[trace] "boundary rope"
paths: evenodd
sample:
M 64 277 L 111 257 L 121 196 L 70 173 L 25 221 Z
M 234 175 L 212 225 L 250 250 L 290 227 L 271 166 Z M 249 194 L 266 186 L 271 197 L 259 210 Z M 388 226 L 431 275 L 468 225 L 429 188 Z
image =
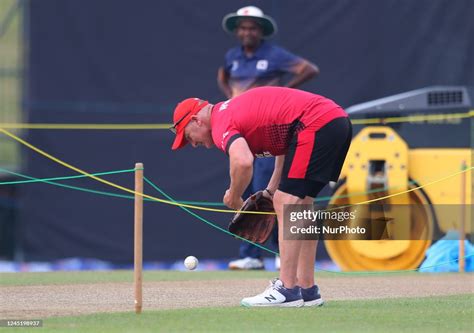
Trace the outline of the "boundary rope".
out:
M 348 272 L 334 271 L 321 269 L 316 267 L 315 270 L 317 271 L 336 274 L 347 275 L 366 275 L 389 274 L 396 274 L 414 272 L 420 272 L 420 270 L 424 270 L 437 267 L 440 267 L 459 260 L 459 258 L 453 260 L 421 268 L 406 270 L 377 271 L 356 271 Z M 241 240 L 245 241 L 266 251 L 270 253 L 275 255 L 279 255 L 279 253 L 257 243 L 248 240 L 232 233 L 225 229 L 209 221 L 195 213 L 183 207 L 179 207 L 193 216 L 197 218 L 203 222 L 225 233 Z M 168 199 L 174 201 L 174 199 L 168 195 L 162 190 L 147 178 L 144 177 L 145 182 L 152 186 L 156 190 Z M 462 258 L 469 258 L 474 256 L 474 254 L 466 255 Z
M 76 176 L 59 177 L 44 179 L 40 179 L 9 171 L 4 169 L 0 169 L 1 170 L 12 174 L 30 179 L 34 181 L 43 182 L 53 185 L 63 187 L 80 190 L 93 193 L 130 199 L 133 199 L 134 197 L 99 191 L 62 184 L 51 181 L 52 179 L 57 180 L 62 180 L 88 177 L 84 175 Z M 379 271 L 358 271 L 348 272 L 334 271 L 321 269 L 316 267 L 315 270 L 328 273 L 348 275 L 363 275 L 386 274 L 417 272 L 431 268 L 440 267 L 453 262 L 457 262 L 460 258 L 426 267 L 407 270 Z M 250 241 L 232 233 L 225 229 L 209 221 L 195 213 L 184 207 L 180 206 L 181 209 L 205 223 L 218 230 L 236 238 L 254 245 L 274 255 L 278 255 L 278 253 L 262 245 Z M 144 177 L 145 182 L 151 186 L 170 201 L 176 202 L 172 197 L 167 194 L 146 177 Z M 122 170 L 97 173 L 93 175 L 102 175 L 132 172 L 136 170 L 130 169 L 128 170 Z M 464 256 L 464 258 L 468 258 L 474 256 L 474 254 Z M 151 199 L 145 198 L 148 201 L 157 201 Z
M 164 123 L 148 124 L 89 124 L 56 123 L 0 123 L 0 128 L 11 129 L 62 130 L 158 130 L 168 129 L 173 125 Z M 380 118 L 351 119 L 351 122 L 355 125 L 386 124 L 393 123 L 415 122 L 432 121 L 449 120 L 470 118 L 474 116 L 474 110 L 463 113 L 433 114 L 404 116 Z
M 160 199 L 143 193 L 139 193 L 135 191 L 91 174 L 67 163 L 51 155 L 29 143 L 10 132 L 0 127 L 0 131 L 6 135 L 47 158 L 63 166 L 93 179 L 97 181 L 129 193 L 151 199 L 166 204 L 200 210 L 227 213 L 234 213 L 242 212 L 237 210 L 219 209 L 205 207 L 185 204 L 178 203 L 173 201 Z M 351 205 L 352 206 L 365 204 L 386 199 L 392 197 L 410 192 L 445 180 L 467 171 L 472 170 L 474 167 L 472 167 L 459 171 L 453 174 L 420 186 L 415 188 L 399 192 L 383 197 L 365 201 Z M 276 214 L 274 213 L 260 212 L 254 211 L 244 211 L 241 213 L 263 214 Z
M 42 182 L 47 183 L 52 182 L 58 180 L 67 180 L 72 179 L 87 178 L 87 175 L 67 176 L 44 178 L 37 178 L 25 175 L 11 171 L 6 169 L 0 168 L 0 172 L 2 172 L 29 179 L 28 180 L 12 181 L 0 182 L 0 186 L 3 185 L 10 185 Z M 370 190 L 365 192 L 351 193 L 346 195 L 334 196 L 328 196 L 315 198 L 315 202 L 329 201 L 331 199 L 335 199 L 346 198 L 354 196 L 358 196 L 377 193 L 395 189 L 399 187 L 385 187 Z M 194 205 L 209 206 L 224 206 L 223 202 L 211 202 L 197 201 L 173 200 L 176 202 L 182 204 Z M 134 169 L 127 170 L 121 170 L 95 173 L 90 174 L 96 176 L 120 173 L 133 172 L 136 170 Z M 416 184 L 416 181 L 409 181 L 408 184 Z M 83 188 L 77 187 L 77 189 L 82 190 L 87 190 Z M 127 197 L 134 197 L 132 196 L 124 196 Z M 151 200 L 146 198 L 144 199 Z

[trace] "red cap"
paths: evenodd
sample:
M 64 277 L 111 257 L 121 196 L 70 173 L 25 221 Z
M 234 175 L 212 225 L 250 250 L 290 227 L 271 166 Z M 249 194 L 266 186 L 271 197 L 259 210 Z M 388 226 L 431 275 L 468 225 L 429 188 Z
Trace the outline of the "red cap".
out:
M 175 109 L 173 119 L 174 125 L 171 129 L 175 131 L 176 137 L 172 146 L 172 150 L 175 150 L 181 148 L 187 144 L 187 140 L 185 139 L 184 130 L 187 125 L 190 121 L 193 115 L 195 115 L 204 107 L 209 104 L 208 101 L 205 101 L 198 98 L 188 98 L 179 103 Z

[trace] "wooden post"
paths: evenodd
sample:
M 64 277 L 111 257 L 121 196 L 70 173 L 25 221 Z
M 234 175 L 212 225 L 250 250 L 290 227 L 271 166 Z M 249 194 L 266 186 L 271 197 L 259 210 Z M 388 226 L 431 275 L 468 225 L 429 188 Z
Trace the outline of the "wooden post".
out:
M 464 258 L 465 254 L 465 249 L 464 245 L 465 241 L 465 230 L 466 208 L 466 172 L 461 173 L 461 217 L 459 231 L 459 261 L 458 260 L 459 268 L 459 272 L 465 272 L 465 262 Z M 466 163 L 463 159 L 461 167 L 463 171 L 467 169 Z
M 134 207 L 134 277 L 135 299 L 135 310 L 136 314 L 140 314 L 142 310 L 142 264 L 143 242 L 143 196 L 135 194 Z M 143 193 L 143 163 L 136 163 L 135 168 L 135 192 L 139 193 Z

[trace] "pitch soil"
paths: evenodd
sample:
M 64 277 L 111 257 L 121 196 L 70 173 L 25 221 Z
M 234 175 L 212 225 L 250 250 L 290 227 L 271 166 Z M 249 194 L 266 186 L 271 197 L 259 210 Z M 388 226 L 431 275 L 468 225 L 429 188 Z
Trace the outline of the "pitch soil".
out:
M 133 285 L 129 283 L 99 283 L 95 284 L 44 285 L 28 286 L 6 286 L 0 287 L 1 304 L 0 309 L 0 317 L 11 319 L 39 319 L 55 316 L 70 316 L 103 312 L 125 312 L 134 310 L 134 292 Z M 321 277 L 317 282 L 326 301 L 344 300 L 439 296 L 474 293 L 474 274 L 442 274 L 438 275 L 426 275 L 349 277 Z M 264 290 L 269 282 L 263 279 L 227 280 L 145 282 L 143 286 L 143 311 L 183 308 L 237 306 L 242 297 L 254 295 Z

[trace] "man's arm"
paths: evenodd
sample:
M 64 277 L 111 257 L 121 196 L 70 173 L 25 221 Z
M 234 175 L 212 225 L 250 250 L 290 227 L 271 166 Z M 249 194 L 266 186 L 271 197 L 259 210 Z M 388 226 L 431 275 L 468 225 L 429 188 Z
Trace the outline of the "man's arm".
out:
M 250 150 L 246 141 L 244 138 L 240 137 L 233 141 L 229 147 L 230 167 L 230 178 L 231 180 L 229 189 L 225 193 L 223 201 L 226 206 L 234 209 L 238 209 L 243 205 L 242 195 L 252 179 L 253 169 L 253 163 L 254 157 Z
M 320 72 L 319 68 L 314 64 L 302 58 L 297 64 L 292 67 L 291 72 L 295 75 L 285 86 L 290 88 L 294 88 L 313 78 L 318 76 Z
M 273 194 L 275 193 L 278 188 L 281 178 L 284 163 L 285 157 L 284 155 L 280 155 L 275 157 L 275 165 L 273 173 L 271 178 L 268 184 L 267 189 Z
M 229 85 L 229 72 L 228 74 L 222 66 L 218 70 L 217 78 L 217 82 L 220 89 L 228 99 L 232 98 L 232 91 Z

